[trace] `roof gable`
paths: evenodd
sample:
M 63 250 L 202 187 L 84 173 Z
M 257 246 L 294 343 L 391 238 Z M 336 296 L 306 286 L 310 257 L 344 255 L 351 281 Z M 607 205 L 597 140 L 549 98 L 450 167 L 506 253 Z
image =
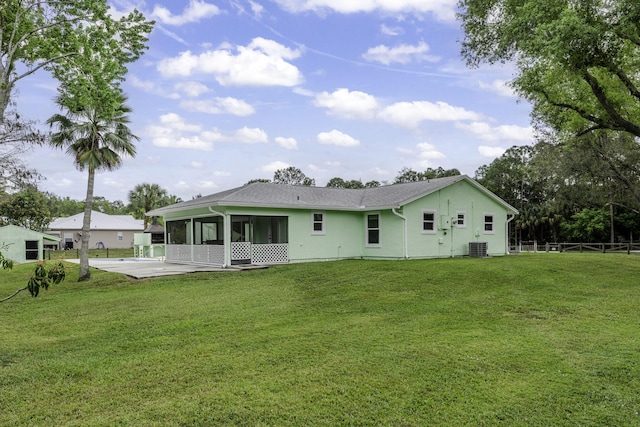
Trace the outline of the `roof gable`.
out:
M 0 227 L 0 236 L 3 236 L 12 234 L 16 234 L 38 240 L 41 239 L 53 241 L 60 241 L 60 238 L 47 234 L 10 224 L 5 226 Z
M 475 181 L 465 175 L 460 175 L 423 181 L 391 185 L 362 189 L 341 189 L 321 187 L 301 186 L 267 183 L 254 183 L 173 205 L 151 211 L 146 214 L 152 216 L 159 216 L 165 213 L 195 208 L 222 206 L 235 206 L 277 208 L 341 210 L 362 211 L 380 209 L 391 209 L 405 205 L 413 201 L 463 180 L 469 182 L 477 189 L 503 206 L 512 213 L 517 213 L 516 209 L 512 207 Z

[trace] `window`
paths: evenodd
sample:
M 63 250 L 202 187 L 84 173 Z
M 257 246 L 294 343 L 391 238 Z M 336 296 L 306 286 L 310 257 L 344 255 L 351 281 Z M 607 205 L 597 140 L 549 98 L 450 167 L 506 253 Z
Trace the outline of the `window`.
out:
M 25 244 L 25 248 L 26 250 L 25 255 L 25 259 L 28 260 L 38 260 L 38 256 L 39 252 L 38 248 L 39 242 L 37 241 L 26 241 Z
M 325 234 L 325 214 L 321 212 L 313 212 L 312 215 L 312 234 L 318 235 L 322 235 Z
M 422 228 L 423 234 L 436 234 L 436 211 L 430 210 L 432 211 L 423 211 Z
M 457 213 L 456 211 L 456 227 L 459 228 L 466 228 L 466 212 L 462 211 L 458 211 Z
M 123 239 L 123 232 L 117 232 L 117 239 L 118 241 L 122 241 Z
M 494 227 L 494 215 L 492 214 L 484 214 L 484 233 L 487 234 L 492 234 L 495 232 Z
M 380 214 L 367 214 L 367 245 L 371 246 L 375 246 L 380 244 Z
M 209 217 L 194 218 L 193 222 L 194 226 L 194 244 L 223 245 L 223 218 L 219 216 Z
M 187 219 L 183 220 L 167 221 L 166 225 L 167 233 L 167 240 L 168 244 L 191 244 L 191 221 Z

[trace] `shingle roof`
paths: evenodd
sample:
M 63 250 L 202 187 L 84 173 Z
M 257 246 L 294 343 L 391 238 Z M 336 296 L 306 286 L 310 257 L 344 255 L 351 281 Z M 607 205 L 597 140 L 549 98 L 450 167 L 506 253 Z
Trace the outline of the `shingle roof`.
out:
M 131 230 L 143 232 L 144 228 L 144 224 L 143 220 L 137 220 L 129 215 L 109 215 L 96 211 L 92 211 L 91 218 L 91 224 L 90 228 L 93 230 L 115 230 L 122 231 Z M 82 230 L 84 212 L 70 217 L 60 218 L 53 220 L 49 226 L 50 230 Z
M 147 212 L 147 216 L 160 216 L 166 213 L 194 208 L 222 206 L 237 206 L 275 208 L 344 210 L 362 211 L 380 209 L 390 209 L 404 205 L 462 180 L 466 180 L 513 212 L 518 212 L 513 208 L 466 175 L 454 176 L 423 181 L 390 185 L 364 189 L 341 189 L 321 187 L 286 185 L 267 183 L 254 183 Z

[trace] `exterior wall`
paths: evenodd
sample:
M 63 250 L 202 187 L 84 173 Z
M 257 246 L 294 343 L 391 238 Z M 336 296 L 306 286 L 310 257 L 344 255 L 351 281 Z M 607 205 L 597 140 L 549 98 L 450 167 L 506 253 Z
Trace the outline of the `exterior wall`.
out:
M 348 258 L 359 258 L 363 255 L 362 250 L 362 243 L 364 238 L 363 213 L 346 212 L 342 211 L 302 210 L 298 211 L 287 211 L 289 215 L 289 257 L 292 262 L 299 261 L 332 260 Z M 324 217 L 324 233 L 314 233 L 312 227 L 312 213 L 322 213 Z
M 126 230 L 122 231 L 118 230 L 92 230 L 91 233 L 89 243 L 89 248 L 92 249 L 98 248 L 123 249 L 132 248 L 134 243 L 134 234 L 141 231 Z M 61 240 L 59 246 L 60 250 L 65 248 L 65 234 L 72 234 L 73 238 L 73 249 L 80 249 L 81 245 L 81 237 L 78 230 L 54 230 L 60 233 Z M 122 233 L 122 240 L 118 240 L 118 233 Z
M 467 182 L 462 181 L 415 201 L 404 208 L 403 214 L 408 217 L 408 245 L 410 258 L 459 256 L 468 255 L 468 248 L 469 242 L 488 242 L 488 255 L 506 255 L 506 226 L 507 214 L 504 207 Z M 423 233 L 422 215 L 424 210 L 436 211 L 436 229 L 434 234 Z M 484 214 L 493 214 L 493 232 L 489 233 L 484 231 Z M 462 226 L 454 223 L 458 212 L 464 212 L 466 225 Z
M 42 234 L 34 231 L 23 229 L 19 227 L 8 226 L 0 228 L 0 243 L 3 247 L 0 250 L 5 258 L 11 259 L 17 263 L 33 262 L 43 259 L 44 240 Z M 38 241 L 38 247 L 37 252 L 38 256 L 37 260 L 26 260 L 26 241 Z
M 469 255 L 469 242 L 487 242 L 488 255 L 503 255 L 507 253 L 506 242 L 506 229 L 507 213 L 505 207 L 470 183 L 463 180 L 412 202 L 397 211 L 385 210 L 362 212 L 298 209 L 272 209 L 233 207 L 217 207 L 216 211 L 226 215 L 267 216 L 288 216 L 288 256 L 290 262 L 318 261 L 351 258 L 382 259 L 427 258 L 462 256 Z M 367 218 L 369 214 L 379 214 L 379 245 L 367 245 Z M 216 215 L 205 208 L 201 208 L 165 214 L 164 221 Z M 423 232 L 423 211 L 433 212 L 435 216 L 434 232 Z M 322 232 L 313 231 L 314 213 L 320 213 L 323 217 Z M 493 215 L 493 232 L 485 232 L 484 215 Z M 456 224 L 458 213 L 464 214 L 464 224 Z
M 360 227 L 363 231 L 362 248 L 363 246 L 363 257 L 369 259 L 399 259 L 404 257 L 404 225 L 402 219 L 389 210 L 384 210 L 380 211 L 372 211 L 360 214 Z M 366 237 L 367 227 L 367 214 L 379 214 L 380 243 L 377 245 L 368 245 Z
M 362 249 L 365 230 L 363 224 L 364 213 L 358 212 L 307 210 L 240 208 L 228 208 L 218 207 L 217 211 L 229 215 L 270 216 L 288 216 L 288 253 L 290 262 L 296 262 L 350 258 L 359 258 L 363 256 Z M 214 215 L 207 209 L 194 209 L 165 215 L 165 222 L 174 219 Z M 322 213 L 324 217 L 324 233 L 318 234 L 313 232 L 313 213 Z

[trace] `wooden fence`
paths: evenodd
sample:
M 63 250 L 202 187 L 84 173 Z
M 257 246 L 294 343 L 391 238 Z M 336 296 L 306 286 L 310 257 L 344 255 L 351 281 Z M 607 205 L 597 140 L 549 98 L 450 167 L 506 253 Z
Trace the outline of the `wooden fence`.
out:
M 635 252 L 640 254 L 640 242 L 634 243 L 551 243 L 539 244 L 535 241 L 534 243 L 517 245 L 510 248 L 512 253 L 529 252 L 589 252 L 612 253 L 623 253 L 630 254 Z

